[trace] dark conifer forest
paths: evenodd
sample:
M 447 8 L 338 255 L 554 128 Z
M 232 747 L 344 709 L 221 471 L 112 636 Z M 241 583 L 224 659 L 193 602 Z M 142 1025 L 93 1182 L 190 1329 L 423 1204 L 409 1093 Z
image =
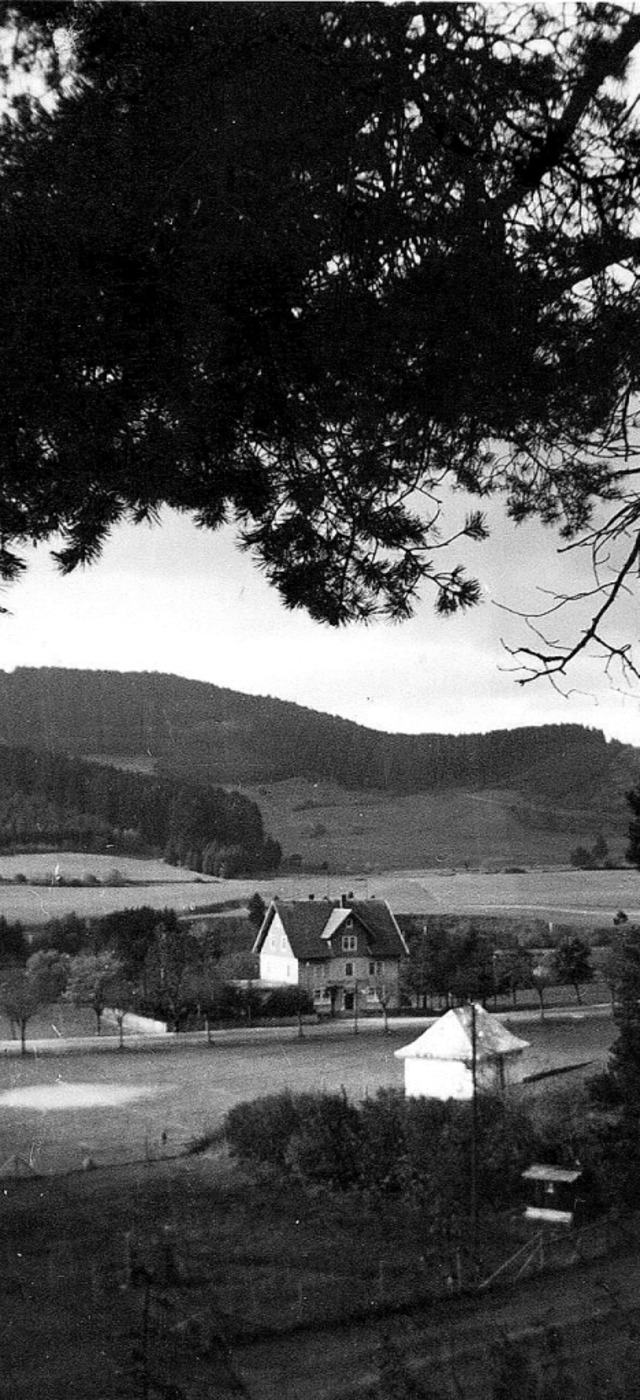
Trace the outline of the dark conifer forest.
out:
M 0 675 L 0 744 L 53 754 L 60 753 L 148 771 L 144 782 L 141 772 L 121 772 L 117 780 L 108 769 L 65 768 L 66 778 L 55 778 L 63 807 L 95 813 L 108 825 L 141 826 L 148 842 L 166 844 L 179 828 L 187 841 L 210 820 L 185 816 L 183 800 L 165 796 L 179 784 L 245 785 L 299 778 L 334 781 L 346 788 L 417 792 L 458 788 L 503 788 L 584 805 L 601 802 L 603 794 L 623 794 L 636 777 L 640 751 L 612 740 L 609 744 L 600 731 L 575 725 L 540 726 L 480 734 L 387 734 L 280 700 L 243 694 L 209 684 L 161 674 L 76 671 L 53 668 L 20 668 Z M 239 798 L 228 796 L 227 803 L 234 813 L 227 842 L 238 841 L 236 807 L 244 814 Z M 214 799 L 213 831 L 217 833 L 221 795 Z M 37 791 L 50 793 L 52 777 Z M 20 776 L 17 790 L 29 792 Z M 262 840 L 257 828 L 250 841 Z M 425 709 L 425 732 L 430 717 Z
M 107 849 L 144 854 L 154 852 L 163 854 L 168 860 L 208 874 L 230 876 L 246 872 L 260 872 L 276 868 L 282 856 L 278 844 L 265 836 L 260 809 L 247 796 L 204 785 L 199 785 L 88 762 L 58 752 L 0 745 L 0 849 L 55 848 L 100 851 Z

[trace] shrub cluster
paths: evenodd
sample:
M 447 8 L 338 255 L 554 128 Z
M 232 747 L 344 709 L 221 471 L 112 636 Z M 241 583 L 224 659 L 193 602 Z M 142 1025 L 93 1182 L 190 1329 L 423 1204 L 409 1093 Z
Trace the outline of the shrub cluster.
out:
M 270 992 L 262 993 L 259 1015 L 264 1018 L 283 1018 L 294 1017 L 300 1014 L 306 1015 L 313 1013 L 313 1000 L 310 993 L 294 985 L 274 987 Z
M 265 1165 L 294 1174 L 309 1184 L 321 1184 L 337 1190 L 354 1188 L 380 1195 L 416 1195 L 430 1201 L 435 1210 L 450 1211 L 468 1202 L 470 1189 L 472 1114 L 471 1104 L 405 1098 L 403 1091 L 385 1090 L 356 1106 L 342 1093 L 310 1093 L 294 1095 L 288 1091 L 234 1106 L 225 1117 L 225 1134 L 233 1156 L 247 1165 Z M 483 1095 L 477 1102 L 477 1195 L 488 1207 L 499 1208 L 516 1199 L 522 1170 L 532 1161 L 535 1134 L 525 1111 L 501 1099 Z

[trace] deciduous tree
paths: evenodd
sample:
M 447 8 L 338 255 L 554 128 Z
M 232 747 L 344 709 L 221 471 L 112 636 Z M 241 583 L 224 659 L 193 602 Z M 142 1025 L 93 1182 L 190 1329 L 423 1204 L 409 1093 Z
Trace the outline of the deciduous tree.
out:
M 581 936 L 569 936 L 562 939 L 554 951 L 553 960 L 556 981 L 561 985 L 570 985 L 574 987 L 577 1002 L 581 1003 L 580 986 L 593 980 L 594 973 L 591 961 L 589 945 Z
M 15 968 L 6 972 L 0 982 L 0 1006 L 12 1024 L 19 1027 L 22 1055 L 26 1055 L 26 1035 L 27 1025 L 40 1008 L 57 1000 L 64 987 L 68 970 L 68 959 L 52 950 L 45 952 L 38 952 L 30 957 L 25 968 Z
M 547 950 L 533 967 L 531 975 L 531 982 L 539 998 L 540 1012 L 540 1020 L 544 1019 L 545 1004 L 544 999 L 545 992 L 548 987 L 554 985 L 556 981 L 555 958 L 555 950 Z
M 66 991 L 67 998 L 76 1006 L 89 1006 L 95 1013 L 97 1024 L 97 1034 L 100 1034 L 102 1014 L 112 995 L 114 987 L 122 971 L 122 966 L 111 951 L 96 954 L 86 953 L 77 955 L 71 963 Z

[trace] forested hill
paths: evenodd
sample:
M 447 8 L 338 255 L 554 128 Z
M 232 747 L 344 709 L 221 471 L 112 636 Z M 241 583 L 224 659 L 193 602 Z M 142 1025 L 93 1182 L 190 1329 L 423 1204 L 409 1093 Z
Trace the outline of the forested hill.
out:
M 300 777 L 335 781 L 345 787 L 415 791 L 457 787 L 513 789 L 587 804 L 620 793 L 638 778 L 640 750 L 605 740 L 601 732 L 576 726 L 547 726 L 464 736 L 386 734 L 286 702 L 241 694 L 208 684 L 160 674 L 77 671 L 52 668 L 20 668 L 11 673 L 0 673 L 0 743 L 119 761 L 136 760 L 157 772 L 225 784 L 248 784 Z
M 281 857 L 280 846 L 264 833 L 261 813 L 256 803 L 237 791 L 230 792 L 204 784 L 186 783 L 94 763 L 59 753 L 0 745 L 0 850 L 34 847 L 100 851 L 108 849 L 136 853 L 162 852 L 167 860 L 213 875 L 231 876 L 242 873 L 260 873 L 277 868 Z

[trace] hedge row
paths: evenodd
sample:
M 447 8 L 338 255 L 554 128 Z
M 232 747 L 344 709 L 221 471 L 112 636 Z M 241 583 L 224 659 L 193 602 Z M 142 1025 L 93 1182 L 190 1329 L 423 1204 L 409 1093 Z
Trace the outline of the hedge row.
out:
M 340 1190 L 355 1188 L 380 1194 L 411 1195 L 428 1198 L 435 1209 L 449 1211 L 468 1202 L 471 1185 L 471 1160 L 472 1110 L 469 1104 L 405 1098 L 402 1091 L 386 1090 L 356 1106 L 344 1094 L 283 1092 L 233 1107 L 226 1116 L 225 1131 L 230 1150 L 237 1160 L 250 1165 L 267 1165 L 312 1183 Z M 522 1171 L 532 1161 L 536 1135 L 526 1112 L 498 1098 L 482 1096 L 477 1103 L 476 1182 L 478 1197 L 487 1206 L 498 1209 L 517 1199 Z

